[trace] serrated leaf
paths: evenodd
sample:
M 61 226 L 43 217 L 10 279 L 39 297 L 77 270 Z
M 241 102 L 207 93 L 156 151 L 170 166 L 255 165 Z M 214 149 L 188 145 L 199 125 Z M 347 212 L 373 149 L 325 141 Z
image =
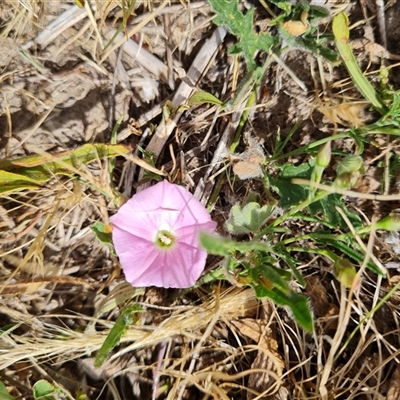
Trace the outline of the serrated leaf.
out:
M 236 35 L 240 35 L 243 29 L 244 28 L 240 25 L 244 25 L 248 28 L 252 29 L 252 18 L 249 25 L 245 25 L 248 21 L 243 14 L 239 11 L 238 4 L 237 0 L 210 0 L 211 6 L 217 14 L 214 20 L 214 24 L 226 26 L 230 30 L 232 34 Z M 254 12 L 254 8 L 250 12 L 251 19 Z
M 243 207 L 236 205 L 231 208 L 230 214 L 225 226 L 229 233 L 234 234 L 259 233 L 262 227 L 273 210 L 273 206 L 267 205 L 260 207 L 260 204 L 254 202 L 250 202 Z
M 238 0 L 210 0 L 210 3 L 217 15 L 214 20 L 214 23 L 221 26 L 226 26 L 232 34 L 237 35 L 240 41 L 230 48 L 230 53 L 235 54 L 243 54 L 250 70 L 255 68 L 254 56 L 259 49 L 268 52 L 275 43 L 275 38 L 268 34 L 263 32 L 258 34 L 253 30 L 254 8 L 250 8 L 245 15 L 238 9 Z

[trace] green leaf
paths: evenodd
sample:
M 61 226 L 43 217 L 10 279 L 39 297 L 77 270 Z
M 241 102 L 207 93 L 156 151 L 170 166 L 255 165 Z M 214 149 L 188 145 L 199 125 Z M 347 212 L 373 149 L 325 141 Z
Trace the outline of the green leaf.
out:
M 275 287 L 271 289 L 260 279 L 254 282 L 254 287 L 256 295 L 259 298 L 267 297 L 274 301 L 278 305 L 287 307 L 294 317 L 295 321 L 307 331 L 312 332 L 314 328 L 313 325 L 313 319 L 310 307 L 306 297 L 291 290 L 287 293 L 282 291 Z
M 220 106 L 222 107 L 225 103 L 223 102 L 213 95 L 211 93 L 203 91 L 196 91 L 190 98 L 188 102 L 189 106 L 194 105 L 208 103 Z
M 338 250 L 347 256 L 355 261 L 357 264 L 362 264 L 366 256 L 357 250 L 355 250 L 350 246 L 344 242 L 340 240 L 331 239 L 327 238 L 320 239 L 316 236 L 314 239 L 316 243 L 319 243 L 325 246 L 329 244 L 330 245 Z M 386 273 L 379 268 L 372 262 L 368 262 L 367 267 L 373 272 L 381 276 L 386 277 Z M 357 246 L 357 244 L 354 240 L 354 243 L 350 243 L 354 246 Z
M 313 332 L 314 328 L 312 312 L 307 298 L 302 295 L 292 291 L 288 299 L 288 306 L 293 314 L 293 316 L 297 323 L 304 328 L 307 332 Z
M 271 186 L 277 190 L 280 196 L 280 200 L 279 205 L 283 208 L 287 208 L 306 200 L 309 193 L 309 188 L 304 186 L 296 185 L 291 182 L 291 178 L 299 178 L 310 179 L 314 165 L 314 160 L 299 166 L 294 166 L 291 164 L 286 164 L 281 167 L 281 174 L 277 177 L 273 177 L 271 176 L 267 177 Z
M 335 261 L 333 269 L 334 269 L 334 273 L 338 280 L 342 284 L 348 288 L 351 288 L 354 284 L 358 284 L 355 281 L 357 272 L 355 266 L 347 259 L 339 259 Z
M 0 399 L 3 400 L 17 400 L 16 398 L 10 395 L 7 391 L 7 389 L 5 385 L 1 380 L 0 382 Z
M 306 283 L 302 275 L 297 268 L 296 264 L 298 265 L 302 263 L 293 258 L 286 250 L 281 248 L 279 251 L 280 258 L 288 265 L 294 276 L 303 289 L 304 287 L 305 289 Z
M 215 25 L 225 26 L 229 29 L 231 33 L 239 37 L 239 42 L 230 48 L 230 52 L 233 54 L 243 54 L 250 70 L 254 69 L 256 65 L 254 59 L 255 54 L 259 50 L 269 51 L 276 41 L 274 37 L 265 33 L 256 33 L 253 28 L 254 8 L 250 8 L 245 15 L 238 9 L 238 0 L 210 0 L 210 3 L 217 15 L 214 20 Z
M 253 281 L 257 281 L 261 279 L 269 289 L 278 288 L 282 292 L 286 294 L 290 293 L 290 288 L 289 283 L 292 278 L 290 271 L 284 270 L 276 267 L 270 264 L 259 264 L 250 269 L 250 271 Z
M 374 88 L 361 71 L 357 63 L 349 43 L 350 30 L 349 29 L 349 21 L 347 15 L 343 12 L 342 12 L 335 16 L 332 23 L 332 27 L 335 39 L 335 42 L 344 63 L 355 85 L 363 96 L 383 115 L 387 113 L 387 108 Z
M 203 247 L 210 253 L 226 257 L 228 270 L 235 270 L 239 263 L 242 265 L 243 271 L 241 275 L 246 283 L 244 284 L 252 284 L 258 297 L 270 297 L 276 304 L 289 307 L 297 322 L 306 330 L 312 331 L 313 325 L 311 313 L 306 298 L 293 292 L 290 286 L 290 282 L 293 276 L 290 271 L 279 268 L 275 266 L 276 260 L 272 255 L 274 250 L 265 243 L 255 241 L 247 242 L 237 242 L 212 235 L 202 233 L 200 236 L 200 241 Z M 232 262 L 231 255 L 236 252 L 244 253 L 247 261 L 243 261 Z M 304 286 L 304 280 L 296 269 L 295 262 L 291 259 L 289 265 L 296 277 L 300 277 L 299 282 Z M 218 274 L 219 279 L 224 275 Z M 290 256 L 285 257 L 290 259 Z
M 37 189 L 41 186 L 36 183 L 36 181 L 26 176 L 2 170 L 0 170 L 0 194 L 17 191 L 23 189 Z
M 200 243 L 205 250 L 211 254 L 223 256 L 229 256 L 236 251 L 243 253 L 254 250 L 266 252 L 271 252 L 271 247 L 264 243 L 256 241 L 248 242 L 236 242 L 232 240 L 218 236 L 205 233 L 201 231 L 200 236 Z
M 94 144 L 86 144 L 76 149 L 54 154 L 46 153 L 42 155 L 35 155 L 9 160 L 0 160 L 0 194 L 2 190 L 9 191 L 16 190 L 27 187 L 36 188 L 50 180 L 56 175 L 62 175 L 71 176 L 75 174 L 80 167 L 105 157 L 114 157 L 125 154 L 131 151 L 130 146 L 120 145 Z
M 343 202 L 343 196 L 338 194 L 330 194 L 322 199 L 311 204 L 307 208 L 311 215 L 316 215 L 322 213 L 321 218 L 325 220 L 329 224 L 338 227 L 342 229 L 347 229 L 348 227 L 346 223 L 336 209 L 337 206 L 346 214 L 354 227 L 357 228 L 362 226 L 362 221 L 360 217 L 355 213 L 348 209 Z
M 336 66 L 338 63 L 338 59 L 339 57 L 337 53 L 329 48 L 318 42 L 315 38 L 316 37 L 305 37 L 300 39 L 302 39 L 302 44 L 303 48 L 315 54 L 325 58 L 326 59 Z
M 296 36 L 292 35 L 286 30 L 284 26 L 278 25 L 278 30 L 280 37 L 292 47 L 301 49 L 323 57 L 325 58 L 334 64 L 337 64 L 338 60 L 338 54 L 322 44 L 318 42 L 314 35 L 306 36 Z
M 91 225 L 90 224 L 90 228 L 94 233 L 98 240 L 102 243 L 111 246 L 113 249 L 112 234 L 112 227 L 109 225 L 103 223 L 103 222 L 98 221 Z
M 292 6 L 290 2 L 289 1 L 273 0 L 269 0 L 270 2 L 274 4 L 279 8 L 284 11 L 287 15 L 291 12 L 292 8 Z
M 225 224 L 226 229 L 229 233 L 238 235 L 240 234 L 253 233 L 255 234 L 259 232 L 272 212 L 274 207 L 270 205 L 264 205 L 262 208 L 257 202 L 250 202 L 243 207 L 236 205 L 231 208 L 229 217 Z
M 50 395 L 55 393 L 59 390 L 58 389 L 46 380 L 43 379 L 36 382 L 33 387 L 33 395 L 35 400 L 55 400 L 55 398 Z
M 330 16 L 330 12 L 328 8 L 321 6 L 314 5 L 310 5 L 310 11 L 309 9 L 310 15 L 311 17 L 320 19 L 321 18 L 325 18 Z
M 201 231 L 200 236 L 200 244 L 208 253 L 216 255 L 224 256 L 228 256 L 235 251 L 235 242 L 229 239 L 223 238 L 219 236 L 207 234 Z
M 135 315 L 137 312 L 142 311 L 141 307 L 136 305 L 128 304 L 121 312 L 114 325 L 111 329 L 104 342 L 98 352 L 95 359 L 94 363 L 95 367 L 100 367 L 106 360 L 109 354 L 113 349 L 113 348 L 119 344 L 121 338 L 126 332 L 126 327 L 134 322 L 136 318 Z
M 383 218 L 376 223 L 375 228 L 390 231 L 399 231 L 400 229 L 400 216 L 397 214 L 392 214 L 394 215 L 389 215 Z

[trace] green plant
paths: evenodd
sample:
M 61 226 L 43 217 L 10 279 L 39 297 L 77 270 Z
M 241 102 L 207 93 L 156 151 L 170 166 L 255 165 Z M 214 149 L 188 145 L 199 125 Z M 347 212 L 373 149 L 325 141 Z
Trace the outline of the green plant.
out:
M 269 297 L 277 304 L 288 308 L 298 323 L 307 330 L 313 330 L 312 316 L 305 297 L 300 292 L 306 283 L 296 267 L 301 263 L 297 256 L 304 252 L 322 255 L 331 261 L 332 272 L 344 286 L 356 288 L 358 284 L 355 266 L 363 263 L 366 249 L 355 239 L 355 235 L 362 239 L 370 232 L 371 226 L 365 225 L 357 213 L 348 209 L 343 199 L 343 193 L 354 187 L 358 180 L 365 172 L 361 154 L 365 144 L 370 142 L 369 135 L 381 130 L 398 134 L 399 94 L 392 93 L 390 106 L 375 90 L 358 68 L 347 41 L 349 36 L 347 20 L 344 14 L 339 14 L 333 21 L 333 31 L 338 49 L 356 86 L 366 98 L 382 115 L 378 121 L 366 127 L 356 128 L 344 133 L 315 142 L 285 154 L 283 151 L 290 138 L 296 131 L 296 126 L 284 141 L 277 135 L 276 152 L 268 159 L 263 160 L 275 174 L 264 174 L 263 178 L 268 204 L 248 202 L 233 207 L 225 226 L 230 235 L 248 237 L 250 241 L 236 241 L 203 235 L 202 242 L 209 252 L 225 257 L 224 272 L 219 277 L 254 287 L 258 297 Z M 304 48 L 337 63 L 336 53 L 321 47 L 321 40 L 311 40 L 317 29 L 317 19 L 326 16 L 323 9 L 312 7 L 300 1 L 296 7 L 286 2 L 271 1 L 283 11 L 269 23 L 278 26 L 279 37 L 273 37 L 268 33 L 256 33 L 251 26 L 255 14 L 252 8 L 245 15 L 239 9 L 236 1 L 223 2 L 212 0 L 212 5 L 217 14 L 215 23 L 227 26 L 231 32 L 239 37 L 239 42 L 230 49 L 231 53 L 244 55 L 249 71 L 253 71 L 253 79 L 257 80 L 258 72 L 262 70 L 253 59 L 257 51 L 278 52 L 283 40 L 289 45 Z M 336 179 L 330 184 L 320 186 L 325 170 L 331 163 L 331 141 L 351 137 L 358 143 L 359 154 L 343 156 L 336 169 Z M 294 218 L 305 223 L 310 222 L 317 228 L 305 233 L 292 232 L 285 227 Z M 278 160 L 289 159 L 292 155 L 308 153 L 315 157 L 308 162 L 295 167 L 292 163 L 276 164 Z M 385 273 L 377 260 L 369 260 L 366 267 L 384 277 Z M 398 225 L 389 218 L 389 223 L 384 218 L 376 224 L 379 229 L 394 230 Z M 303 32 L 298 35 L 290 33 L 294 20 L 304 25 L 294 24 Z M 280 196 L 277 204 L 271 201 L 270 188 Z M 276 240 L 278 234 L 286 233 L 284 240 Z M 293 277 L 297 282 L 297 289 L 292 285 Z M 213 104 L 218 104 L 217 100 L 212 99 Z M 385 90 L 386 98 L 390 91 Z
M 260 2 L 273 18 L 269 23 L 270 28 L 276 26 L 278 34 L 274 34 L 270 32 L 256 32 L 254 28 L 254 8 L 250 8 L 246 13 L 240 12 L 238 0 L 210 0 L 210 4 L 216 13 L 214 23 L 221 26 L 226 26 L 239 40 L 229 48 L 229 53 L 243 56 L 247 65 L 247 73 L 239 85 L 234 99 L 226 104 L 211 94 L 202 92 L 194 94 L 190 104 L 205 102 L 216 104 L 228 109 L 242 99 L 248 89 L 257 87 L 266 69 L 272 61 L 281 62 L 279 56 L 290 49 L 299 48 L 309 51 L 318 56 L 324 57 L 335 64 L 338 58 L 337 53 L 328 48 L 325 43 L 329 37 L 318 32 L 319 21 L 323 18 L 329 16 L 329 12 L 326 8 L 312 5 L 304 1 L 294 5 L 287 1 L 270 1 L 280 8 L 281 12 L 279 16 L 273 14 L 265 1 Z M 261 50 L 269 55 L 263 66 L 259 65 L 254 58 Z M 305 27 L 300 32 L 291 28 L 299 25 Z

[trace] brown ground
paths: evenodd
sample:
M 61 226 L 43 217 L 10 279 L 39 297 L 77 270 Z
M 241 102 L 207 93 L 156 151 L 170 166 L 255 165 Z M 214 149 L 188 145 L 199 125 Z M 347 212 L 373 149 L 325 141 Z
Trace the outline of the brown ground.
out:
M 268 302 L 255 299 L 254 290 L 226 283 L 219 287 L 207 285 L 183 293 L 164 289 L 134 289 L 125 282 L 116 257 L 95 238 L 89 226 L 96 221 L 106 222 L 118 207 L 104 193 L 112 194 L 103 161 L 90 164 L 82 174 L 96 184 L 58 176 L 38 190 L 26 190 L 0 196 L 0 274 L 1 278 L 0 324 L 5 333 L 0 338 L 0 379 L 15 399 L 32 399 L 32 385 L 44 378 L 60 389 L 56 399 L 354 399 L 398 399 L 399 298 L 396 292 L 375 313 L 367 314 L 399 280 L 399 234 L 379 235 L 373 252 L 383 264 L 392 266 L 385 281 L 371 273 L 365 274 L 361 292 L 348 303 L 325 258 L 301 255 L 301 268 L 316 321 L 315 335 L 305 334 L 284 311 Z M 229 55 L 227 49 L 236 39 L 228 34 L 201 69 L 195 57 L 218 28 L 210 22 L 213 14 L 207 2 L 138 2 L 126 28 L 130 41 L 141 44 L 151 59 L 144 61 L 114 45 L 107 47 L 109 33 L 124 21 L 119 2 L 89 2 L 80 12 L 73 2 L 28 2 L 5 0 L 0 7 L 0 136 L 1 158 L 6 158 L 71 150 L 86 143 L 109 143 L 115 122 L 122 117 L 117 141 L 135 147 L 139 145 L 159 155 L 156 166 L 169 172 L 171 179 L 186 186 L 207 204 L 215 186 L 203 182 L 228 163 L 228 150 L 217 160 L 213 160 L 224 132 L 234 131 L 235 113 L 221 116 L 213 122 L 217 108 L 209 105 L 192 106 L 181 114 L 176 108 L 165 125 L 172 131 L 166 143 L 156 140 L 162 120 L 161 107 L 170 99 L 175 107 L 187 102 L 190 91 L 177 98 L 183 80 L 226 101 L 231 98 L 232 88 L 244 75 L 245 63 Z M 277 131 L 286 138 L 296 122 L 300 125 L 284 150 L 288 152 L 353 126 L 377 119 L 352 84 L 345 69 L 323 62 L 321 75 L 314 55 L 294 48 L 282 58 L 297 78 L 297 82 L 274 62 L 269 69 L 244 129 L 264 147 L 267 157 L 273 153 Z M 377 71 L 380 63 L 393 65 L 400 55 L 399 1 L 385 11 L 387 51 L 382 53 L 382 39 L 375 19 L 365 23 L 363 9 L 370 17 L 377 14 L 375 2 L 360 1 L 347 8 L 352 24 L 361 23 L 351 31 L 355 54 L 362 70 Z M 240 202 L 250 190 L 262 191 L 258 180 L 233 180 L 232 167 L 226 169 L 212 214 L 221 235 L 231 207 Z M 93 367 L 94 358 L 126 299 L 134 298 L 143 309 L 112 353 L 112 358 L 100 368 Z M 366 193 L 380 193 L 383 173 L 384 146 L 368 145 L 362 157 L 369 168 L 355 190 Z M 132 163 L 118 158 L 113 183 L 129 197 L 143 184 L 141 172 Z M 380 217 L 395 211 L 397 204 L 352 200 L 348 204 L 365 218 Z M 52 21 L 74 8 L 78 19 L 67 18 L 53 37 L 45 38 L 41 35 Z M 339 152 L 353 153 L 357 147 L 351 139 L 334 142 L 335 158 Z M 399 67 L 390 68 L 389 81 L 396 90 L 400 86 Z M 305 153 L 284 161 L 299 165 L 311 158 Z M 346 319 L 341 313 L 349 312 L 350 318 L 341 336 L 338 327 Z M 207 270 L 217 267 L 222 260 L 210 256 Z M 259 2 L 255 2 L 259 22 L 265 17 Z M 399 193 L 394 175 L 388 193 Z M 193 79 L 191 66 L 201 70 L 201 79 Z M 398 155 L 397 140 L 390 142 L 392 156 Z M 347 344 L 336 360 L 333 347 Z M 347 5 L 329 3 L 333 14 Z M 245 151 L 247 145 L 242 137 L 237 152 Z M 363 316 L 369 315 L 358 330 L 351 336 Z M 387 146 L 386 137 L 375 136 L 377 141 Z M 308 229 L 293 223 L 291 229 Z M 235 76 L 234 64 L 240 69 Z M 376 73 L 369 78 L 376 81 Z

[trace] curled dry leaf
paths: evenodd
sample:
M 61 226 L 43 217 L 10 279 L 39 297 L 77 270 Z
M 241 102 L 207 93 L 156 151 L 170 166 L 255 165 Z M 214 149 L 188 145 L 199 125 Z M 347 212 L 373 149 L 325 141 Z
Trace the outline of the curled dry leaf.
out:
M 248 135 L 247 138 L 249 143 L 249 147 L 243 153 L 231 155 L 230 158 L 233 163 L 233 170 L 236 175 L 242 180 L 255 178 L 262 177 L 263 173 L 262 166 L 265 161 L 265 155 L 263 150 L 256 140 L 252 138 Z
M 309 28 L 309 26 L 304 24 L 302 21 L 293 21 L 292 20 L 285 22 L 283 25 L 286 30 L 292 35 L 295 36 L 299 36 L 305 33 Z

